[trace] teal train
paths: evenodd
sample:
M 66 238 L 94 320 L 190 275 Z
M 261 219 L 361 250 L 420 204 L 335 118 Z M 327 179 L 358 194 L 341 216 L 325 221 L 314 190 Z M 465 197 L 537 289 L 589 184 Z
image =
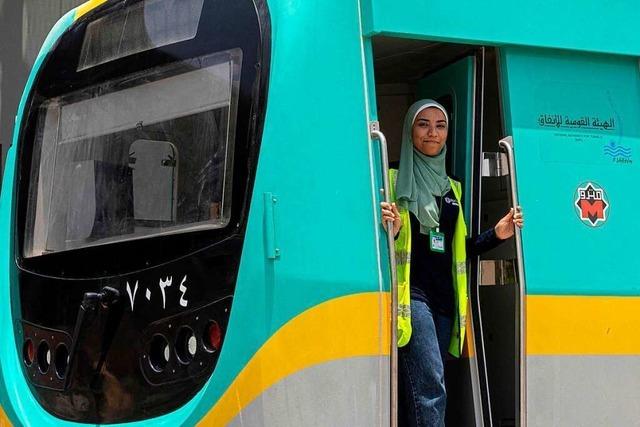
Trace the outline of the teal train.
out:
M 638 8 L 634 1 L 573 1 L 287 0 L 93 0 L 69 12 L 56 24 L 43 45 L 23 93 L 6 162 L 0 205 L 0 376 L 0 425 L 68 425 L 395 426 L 398 416 L 392 254 L 380 220 L 379 203 L 389 194 L 387 169 L 397 163 L 403 113 L 415 99 L 432 98 L 446 106 L 451 116 L 448 171 L 461 182 L 468 232 L 479 234 L 516 203 L 526 208 L 527 226 L 513 241 L 467 262 L 469 301 L 465 346 L 461 358 L 447 360 L 448 426 L 634 426 L 640 421 L 640 275 L 634 250 L 640 240 L 634 183 L 640 182 L 640 41 Z

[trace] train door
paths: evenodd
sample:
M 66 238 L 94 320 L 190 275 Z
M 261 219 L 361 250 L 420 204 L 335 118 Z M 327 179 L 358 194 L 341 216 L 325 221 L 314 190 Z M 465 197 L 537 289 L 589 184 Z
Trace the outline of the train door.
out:
M 518 266 L 515 239 L 510 239 L 497 247 L 479 256 L 470 265 L 470 293 L 474 311 L 475 338 L 483 403 L 483 417 L 485 425 L 502 427 L 515 426 L 519 404 L 516 392 L 519 375 L 519 366 L 517 358 L 518 338 L 516 331 L 518 317 L 517 296 L 518 282 L 517 278 Z M 485 230 L 493 226 L 510 208 L 510 191 L 509 170 L 506 159 L 499 142 L 505 134 L 500 99 L 498 65 L 495 49 L 486 49 L 483 64 L 482 93 L 484 94 L 481 105 L 481 139 L 474 154 L 474 167 L 478 178 L 474 182 L 473 210 L 476 214 L 474 226 L 478 230 Z
M 640 275 L 634 266 L 637 262 L 636 248 L 640 233 L 637 223 L 637 204 L 633 187 L 640 177 L 635 156 L 640 140 L 640 76 L 637 58 L 620 56 L 527 48 L 503 48 L 499 57 L 507 130 L 515 155 L 515 188 L 526 212 L 527 224 L 522 234 L 522 251 L 526 283 L 521 282 L 522 318 L 517 331 L 522 337 L 523 373 L 518 393 L 522 408 L 519 425 L 538 426 L 560 426 L 637 425 L 640 418 L 638 378 L 640 374 L 640 334 L 637 329 Z
M 377 113 L 381 127 L 389 142 L 390 165 L 395 167 L 399 158 L 403 117 L 409 105 L 417 99 L 432 98 L 442 103 L 450 113 L 447 172 L 462 182 L 466 221 L 471 237 L 489 228 L 509 209 L 509 197 L 506 172 L 483 178 L 483 171 L 495 170 L 497 155 L 487 154 L 485 162 L 483 151 L 498 151 L 498 140 L 503 134 L 501 115 L 498 99 L 498 77 L 494 50 L 473 46 L 379 37 L 373 39 L 373 60 L 375 79 Z M 449 358 L 445 363 L 448 400 L 446 422 L 450 426 L 513 425 L 517 408 L 515 396 L 517 366 L 515 356 L 516 339 L 514 326 L 516 309 L 515 300 L 508 296 L 514 293 L 515 280 L 507 281 L 490 273 L 490 268 L 512 266 L 511 278 L 515 276 L 516 254 L 513 242 L 507 242 L 479 257 L 468 257 L 469 301 L 466 344 L 461 359 Z M 479 286 L 504 284 L 508 286 Z M 498 290 L 498 296 L 489 291 Z

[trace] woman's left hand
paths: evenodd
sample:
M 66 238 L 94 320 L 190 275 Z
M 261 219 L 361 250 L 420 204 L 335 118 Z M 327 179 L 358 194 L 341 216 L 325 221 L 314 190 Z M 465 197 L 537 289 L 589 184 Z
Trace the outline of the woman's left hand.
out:
M 501 219 L 498 222 L 495 227 L 495 233 L 498 238 L 502 240 L 506 240 L 514 235 L 515 229 L 514 225 L 520 227 L 518 228 L 523 228 L 524 224 L 524 218 L 521 207 L 519 205 L 514 212 L 514 210 L 512 207 L 509 212 Z

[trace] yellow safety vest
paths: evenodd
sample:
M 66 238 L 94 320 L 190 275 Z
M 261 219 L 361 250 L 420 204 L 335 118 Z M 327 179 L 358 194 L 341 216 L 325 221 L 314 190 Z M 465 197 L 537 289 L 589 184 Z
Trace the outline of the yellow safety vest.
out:
M 461 201 L 461 183 L 449 178 L 453 191 L 459 207 L 459 213 L 455 227 L 452 248 L 453 255 L 452 266 L 453 283 L 456 308 L 449 348 L 449 353 L 456 357 L 461 355 L 464 342 L 468 299 L 466 268 L 466 239 L 467 233 Z M 409 342 L 412 332 L 410 302 L 410 283 L 411 245 L 411 224 L 408 210 L 398 206 L 399 211 L 402 222 L 402 226 L 395 242 L 395 252 L 397 269 L 398 289 L 398 329 L 397 334 L 399 347 L 405 346 Z M 395 202 L 395 185 L 397 177 L 397 170 L 391 168 L 390 173 L 391 186 L 391 199 Z

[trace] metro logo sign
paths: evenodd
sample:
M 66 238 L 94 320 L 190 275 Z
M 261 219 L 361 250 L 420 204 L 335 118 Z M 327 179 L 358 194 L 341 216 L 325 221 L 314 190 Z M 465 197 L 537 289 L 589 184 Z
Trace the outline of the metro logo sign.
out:
M 576 194 L 575 205 L 577 209 L 577 213 L 582 222 L 593 227 L 597 227 L 603 224 L 607 219 L 607 213 L 609 206 L 605 191 L 599 185 L 589 182 L 578 187 Z

